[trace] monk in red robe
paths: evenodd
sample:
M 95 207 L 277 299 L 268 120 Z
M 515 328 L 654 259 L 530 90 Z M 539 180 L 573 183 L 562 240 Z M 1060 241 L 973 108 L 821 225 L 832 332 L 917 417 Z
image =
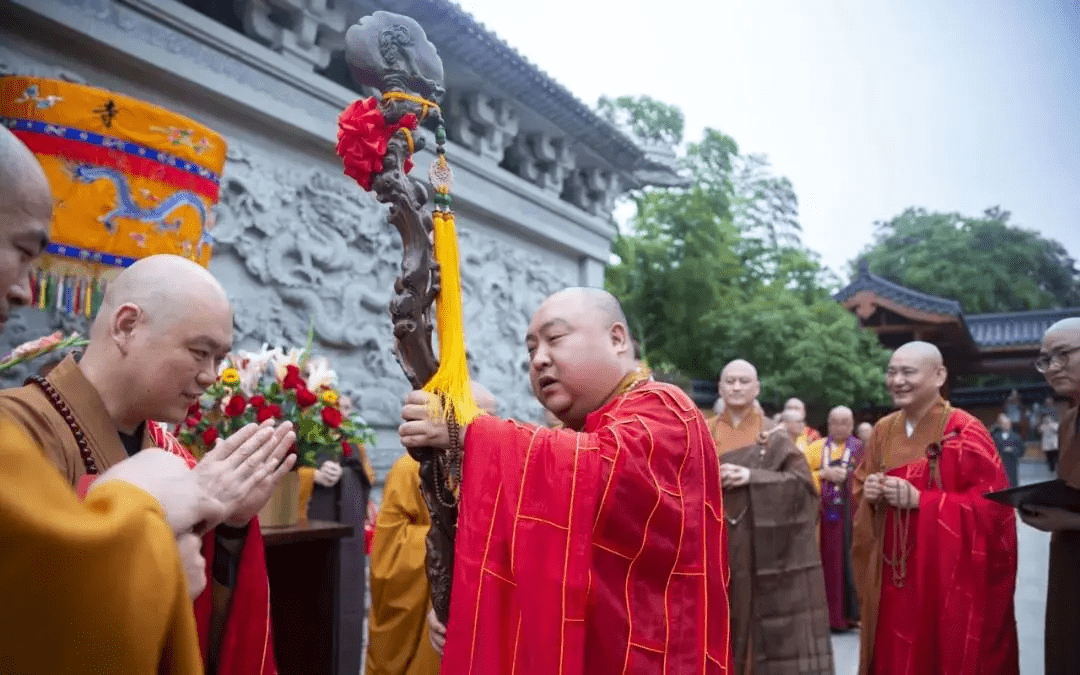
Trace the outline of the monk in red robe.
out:
M 1074 675 L 1080 668 L 1080 554 L 1080 514 L 1058 508 L 1029 505 L 1021 509 L 1021 518 L 1028 525 L 1051 533 L 1045 629 L 1045 675 Z M 1045 333 L 1036 366 L 1059 397 L 1064 397 L 1066 405 L 1060 420 L 1058 476 L 1073 488 L 1080 489 L 1080 316 L 1056 322 Z
M 1019 671 L 1017 634 L 1013 604 L 1017 564 L 1016 524 L 1012 509 L 983 498 L 984 493 L 1010 487 L 993 442 L 983 425 L 969 413 L 953 408 L 937 393 L 947 378 L 941 355 L 935 345 L 913 341 L 896 350 L 890 360 L 885 381 L 898 410 L 877 422 L 856 472 L 853 498 L 856 504 L 852 558 L 862 617 L 860 673 L 879 675 L 1016 675 Z
M 118 275 L 109 285 L 102 305 L 92 325 L 86 350 L 79 362 L 69 356 L 40 380 L 0 393 L 0 410 L 41 448 L 69 483 L 81 491 L 99 474 L 146 448 L 160 448 L 182 457 L 192 468 L 197 463 L 159 423 L 182 421 L 188 408 L 216 378 L 218 365 L 232 346 L 232 313 L 225 291 L 205 268 L 178 256 L 160 255 L 142 259 Z M 276 672 L 269 620 L 269 593 L 262 540 L 256 516 L 280 478 L 295 462 L 292 455 L 265 480 L 259 482 L 203 541 L 207 585 L 193 603 L 202 653 L 208 674 L 269 675 Z M 287 424 L 275 431 L 267 427 L 256 432 L 263 441 L 282 445 L 279 460 L 294 437 Z M 202 473 L 212 468 L 208 462 L 193 470 Z
M 464 430 L 464 462 L 450 615 L 442 671 L 443 675 L 627 673 L 685 675 L 729 673 L 726 543 L 718 461 L 703 416 L 680 388 L 653 381 L 647 369 L 635 359 L 626 320 L 615 297 L 599 289 L 567 289 L 548 298 L 533 315 L 526 338 L 532 388 L 543 406 L 553 412 L 566 427 L 558 430 L 483 415 Z M 413 391 L 407 399 L 400 434 L 405 447 L 449 447 L 446 426 L 428 419 L 429 395 Z

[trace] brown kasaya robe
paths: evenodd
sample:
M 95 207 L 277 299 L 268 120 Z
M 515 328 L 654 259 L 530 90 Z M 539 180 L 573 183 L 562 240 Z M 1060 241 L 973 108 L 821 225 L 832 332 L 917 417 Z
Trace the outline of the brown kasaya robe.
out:
M 263 674 L 276 671 L 269 617 L 270 612 L 263 542 L 257 520 L 253 519 L 240 545 L 235 582 L 231 589 L 218 584 L 213 574 L 216 532 L 204 535 L 203 556 L 206 561 L 207 588 L 193 603 L 206 672 Z M 73 487 L 80 487 L 89 473 L 72 428 L 37 384 L 0 391 L 0 411 L 28 436 Z M 99 474 L 128 457 L 116 425 L 97 391 L 81 370 L 72 356 L 68 356 L 46 375 L 46 379 L 56 391 L 86 443 L 86 449 Z M 141 448 L 156 447 L 148 421 L 144 426 Z
M 1080 670 L 1080 531 L 1055 531 L 1051 537 L 1045 628 L 1045 675 L 1076 675 Z M 1059 427 L 1059 454 L 1058 475 L 1072 487 L 1080 490 L 1080 403 L 1072 400 L 1072 405 L 1064 412 Z
M 779 428 L 750 445 L 721 452 L 720 462 L 740 465 L 751 469 L 749 485 L 724 490 L 724 508 L 728 529 L 730 575 L 731 646 L 736 675 L 793 675 L 834 673 L 823 571 L 816 536 L 819 500 L 808 463 L 789 437 Z M 709 426 L 720 448 L 724 447 L 723 431 L 731 428 L 729 417 L 712 419 Z M 759 414 L 754 422 L 759 430 L 765 425 Z

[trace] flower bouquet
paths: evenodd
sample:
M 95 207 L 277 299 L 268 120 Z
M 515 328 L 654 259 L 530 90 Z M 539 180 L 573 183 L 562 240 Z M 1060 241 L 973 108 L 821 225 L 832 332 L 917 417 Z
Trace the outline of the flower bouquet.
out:
M 220 367 L 218 379 L 189 410 L 186 418 L 177 428 L 178 439 L 199 458 L 213 447 L 217 439 L 230 435 L 250 422 L 261 423 L 272 418 L 280 422 L 291 421 L 296 432 L 296 441 L 290 451 L 297 455 L 297 470 L 286 475 L 278 485 L 268 504 L 260 513 L 260 521 L 264 526 L 291 525 L 306 514 L 317 468 L 327 461 L 340 463 L 357 451 L 362 466 L 371 474 L 363 447 L 375 437 L 362 418 L 350 415 L 347 400 L 335 389 L 336 375 L 325 358 L 311 358 L 310 341 L 306 349 L 269 349 L 265 346 L 257 353 L 238 351 L 227 356 Z
M 265 346 L 257 353 L 238 351 L 227 356 L 219 370 L 219 378 L 189 410 L 186 418 L 177 429 L 179 440 L 199 458 L 213 447 L 217 439 L 230 435 L 248 423 L 260 423 L 270 419 L 293 422 L 297 439 L 291 452 L 297 453 L 297 466 L 317 467 L 326 460 L 338 461 L 351 455 L 354 447 L 362 447 L 373 439 L 373 433 L 363 420 L 350 414 L 336 388 L 336 375 L 324 357 L 311 358 L 309 349 L 269 349 Z

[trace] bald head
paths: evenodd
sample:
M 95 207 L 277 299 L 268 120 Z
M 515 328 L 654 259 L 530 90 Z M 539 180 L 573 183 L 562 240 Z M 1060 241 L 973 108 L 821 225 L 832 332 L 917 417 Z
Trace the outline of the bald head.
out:
M 51 218 L 52 200 L 50 188 L 45 174 L 40 164 L 29 149 L 10 131 L 5 127 L 0 127 L 0 215 L 9 216 L 8 208 L 13 207 L 27 209 L 47 221 Z
M 805 430 L 805 415 L 797 410 L 789 409 L 782 412 L 781 419 L 786 431 L 793 441 L 798 439 Z
M 804 402 L 798 398 L 792 397 L 786 401 L 784 408 L 786 410 L 796 410 L 801 412 L 805 417 L 806 409 Z
M 231 312 L 229 301 L 225 290 L 209 271 L 192 261 L 175 255 L 154 255 L 140 260 L 124 270 L 109 283 L 102 304 L 91 330 L 92 341 L 102 330 L 106 330 L 112 314 L 125 305 L 134 305 L 140 308 L 151 321 L 180 319 L 190 312 L 204 312 L 209 308 Z
M 755 366 L 748 361 L 740 358 L 732 360 L 725 365 L 721 371 L 721 380 L 725 375 L 737 373 L 741 375 L 747 375 L 753 378 L 755 381 L 758 380 L 758 373 Z
M 1056 322 L 1044 334 L 1037 363 L 1047 382 L 1054 390 L 1056 394 L 1076 400 L 1080 398 L 1080 317 L 1071 317 Z
M 0 126 L 0 327 L 7 320 L 12 306 L 26 305 L 31 300 L 28 282 L 30 265 L 43 250 L 48 240 L 48 234 L 52 213 L 52 198 L 48 182 L 41 166 L 28 148 L 5 127 Z
M 91 329 L 90 340 L 79 366 L 97 390 L 122 431 L 134 429 L 146 419 L 171 422 L 182 420 L 187 409 L 217 379 L 217 369 L 232 345 L 232 312 L 225 290 L 204 268 L 186 259 L 170 255 L 157 255 L 140 260 L 122 272 L 109 284 L 101 307 Z
M 831 409 L 828 415 L 827 422 L 827 429 L 829 437 L 836 443 L 842 442 L 852 435 L 854 428 L 854 415 L 850 408 L 841 405 Z
M 918 420 L 930 408 L 940 395 L 940 389 L 944 385 L 947 375 L 942 356 L 937 347 L 927 342 L 915 341 L 900 346 L 891 356 L 886 375 L 886 383 L 895 405 L 905 411 L 909 419 Z
M 718 384 L 718 391 L 724 403 L 724 409 L 734 417 L 740 418 L 748 412 L 752 410 L 760 390 L 760 384 L 756 368 L 749 362 L 743 359 L 735 359 L 726 364 L 722 370 Z
M 540 306 L 531 319 L 525 339 L 530 361 L 530 380 L 535 394 L 542 405 L 553 412 L 569 428 L 578 429 L 583 425 L 585 417 L 609 399 L 623 378 L 638 366 L 633 342 L 622 308 L 615 297 L 602 289 L 588 288 L 568 288 L 549 296 Z
M 944 364 L 942 355 L 938 347 L 930 343 L 922 341 L 913 341 L 905 344 L 898 348 L 894 353 L 894 357 L 908 358 L 918 360 L 925 363 L 931 367 L 940 367 Z
M 873 430 L 873 425 L 868 422 L 863 422 L 858 425 L 857 432 L 858 437 L 864 444 L 868 443 Z
M 609 292 L 601 288 L 583 287 L 570 287 L 557 292 L 549 296 L 541 306 L 552 304 L 562 306 L 573 306 L 584 310 L 598 321 L 606 325 L 610 325 L 619 322 L 626 325 L 627 321 L 625 314 L 618 299 Z

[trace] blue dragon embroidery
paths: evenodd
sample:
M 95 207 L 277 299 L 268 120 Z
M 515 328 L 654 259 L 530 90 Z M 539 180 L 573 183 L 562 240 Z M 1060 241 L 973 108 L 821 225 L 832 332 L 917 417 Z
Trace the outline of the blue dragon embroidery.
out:
M 129 218 L 153 225 L 159 232 L 178 231 L 181 224 L 180 219 L 166 221 L 168 216 L 183 205 L 189 205 L 196 209 L 199 215 L 201 232 L 200 245 L 205 243 L 212 245 L 213 239 L 206 227 L 207 216 L 205 204 L 194 192 L 183 190 L 173 193 L 154 208 L 142 208 L 133 201 L 130 188 L 124 175 L 110 168 L 86 165 L 79 165 L 74 170 L 75 179 L 85 183 L 92 183 L 101 179 L 109 180 L 116 189 L 117 205 L 113 210 L 99 218 L 111 234 L 115 234 L 117 226 L 115 222 L 116 218 Z

